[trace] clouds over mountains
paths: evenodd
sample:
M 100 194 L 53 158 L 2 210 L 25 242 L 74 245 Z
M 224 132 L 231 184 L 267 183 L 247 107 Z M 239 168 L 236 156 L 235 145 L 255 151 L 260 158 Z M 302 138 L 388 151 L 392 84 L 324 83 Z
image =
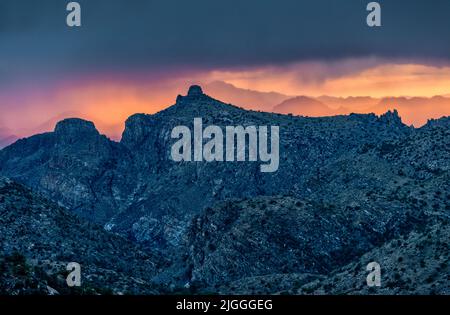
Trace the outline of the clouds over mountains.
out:
M 367 27 L 365 20 L 367 14 L 366 3 L 358 0 L 341 1 L 251 0 L 241 2 L 196 0 L 187 2 L 174 0 L 162 1 L 134 1 L 116 0 L 80 1 L 82 8 L 82 28 L 75 30 L 68 29 L 65 23 L 66 12 L 65 8 L 66 2 L 47 0 L 31 3 L 27 1 L 5 0 L 0 5 L 0 39 L 4 47 L 0 52 L 2 76 L 21 79 L 46 72 L 48 79 L 84 73 L 135 71 L 145 69 L 152 72 L 186 69 L 206 70 L 288 65 L 293 63 L 309 61 L 331 62 L 336 60 L 366 58 L 373 56 L 383 59 L 410 60 L 426 64 L 441 65 L 450 63 L 450 42 L 444 39 L 449 38 L 450 22 L 447 14 L 450 10 L 450 3 L 445 0 L 436 0 L 431 4 L 422 0 L 382 1 L 383 27 L 376 30 Z

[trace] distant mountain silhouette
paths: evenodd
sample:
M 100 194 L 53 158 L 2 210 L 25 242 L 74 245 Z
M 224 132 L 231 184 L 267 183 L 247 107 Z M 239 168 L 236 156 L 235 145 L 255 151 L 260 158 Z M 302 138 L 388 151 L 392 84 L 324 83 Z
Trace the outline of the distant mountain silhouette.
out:
M 300 96 L 286 100 L 273 108 L 273 112 L 277 113 L 286 114 L 291 114 L 304 116 L 311 117 L 318 117 L 333 116 L 342 113 L 343 110 L 341 108 L 334 110 L 329 107 L 320 101 L 316 100 L 316 99 L 304 96 Z
M 23 128 L 18 130 L 17 133 L 23 136 L 29 136 L 34 134 L 38 134 L 52 131 L 57 123 L 62 120 L 67 118 L 76 117 L 82 117 L 88 120 L 94 120 L 87 115 L 83 115 L 83 113 L 79 111 L 67 111 L 52 117 L 46 121 L 37 126 L 33 126 L 29 128 Z M 101 121 L 97 119 L 95 124 L 103 130 L 107 130 L 109 136 L 115 140 L 120 140 L 121 135 L 123 131 L 123 124 L 108 124 Z
M 367 109 L 372 107 L 380 101 L 378 99 L 371 97 L 344 97 L 321 96 L 316 99 L 333 109 L 343 108 L 349 111 L 347 114 L 351 112 L 359 112 L 363 113 L 364 111 L 368 114 Z
M 355 113 L 373 113 L 380 115 L 390 110 L 397 110 L 405 123 L 409 125 L 413 124 L 417 127 L 423 126 L 432 117 L 440 118 L 450 115 L 450 98 L 441 96 L 437 96 L 429 98 L 425 97 L 388 97 L 379 99 L 368 97 L 353 97 L 341 98 L 326 96 L 321 96 L 317 98 L 302 96 L 289 99 L 274 107 L 272 112 L 277 112 L 285 114 L 291 113 L 295 115 L 314 117 L 330 116 L 337 115 Z
M 384 98 L 379 101 L 378 104 L 371 108 L 368 109 L 378 114 L 394 108 L 396 108 L 402 116 L 406 122 L 415 124 L 417 126 L 423 125 L 428 121 L 429 117 L 435 117 L 437 118 L 450 115 L 450 98 L 440 96 L 436 96 L 431 98 L 421 97 L 414 97 L 410 98 L 404 97 L 394 97 Z
M 238 88 L 231 84 L 220 81 L 216 81 L 205 85 L 205 92 L 225 102 L 237 105 L 249 110 L 271 111 L 274 105 L 278 104 L 291 97 L 280 93 L 270 92 L 262 92 L 246 89 Z

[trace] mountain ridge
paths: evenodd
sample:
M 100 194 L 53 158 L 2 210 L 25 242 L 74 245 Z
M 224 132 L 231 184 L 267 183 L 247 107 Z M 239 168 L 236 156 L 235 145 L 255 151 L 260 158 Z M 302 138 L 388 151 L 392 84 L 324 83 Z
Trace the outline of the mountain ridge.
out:
M 216 100 L 204 94 L 199 86 L 193 86 L 185 96 L 178 96 L 175 105 L 153 115 L 137 114 L 128 117 L 121 141 L 115 142 L 100 134 L 93 123 L 77 119 L 71 119 L 60 122 L 54 132 L 23 139 L 0 151 L 0 175 L 10 177 L 68 208 L 71 212 L 168 258 L 167 266 L 151 280 L 157 283 L 169 283 L 172 288 L 187 286 L 217 289 L 218 282 L 235 282 L 242 278 L 261 277 L 283 273 L 325 276 L 335 268 L 341 267 L 369 251 L 426 223 L 426 218 L 437 212 L 442 213 L 448 210 L 448 173 L 450 166 L 448 155 L 450 134 L 448 118 L 433 120 L 420 129 L 405 126 L 396 110 L 378 116 L 371 114 L 356 114 L 314 118 L 250 111 Z M 175 162 L 170 159 L 171 131 L 176 126 L 192 126 L 196 117 L 201 117 L 205 123 L 220 126 L 278 125 L 280 129 L 280 169 L 274 174 L 262 174 L 257 164 L 249 162 Z M 283 238 L 277 231 L 287 226 L 300 227 L 302 232 L 285 230 L 291 245 L 283 247 Z M 307 247 L 300 241 L 318 233 L 319 245 Z M 257 253 L 267 252 L 268 261 L 259 261 Z M 223 259 L 225 252 L 241 258 L 234 260 Z M 320 222 L 321 218 L 331 223 L 328 228 Z M 249 238 L 254 240 L 253 249 L 248 243 Z M 235 266 L 243 258 L 247 263 Z M 271 223 L 262 229 L 262 222 Z M 215 229 L 226 223 L 227 228 Z M 227 209 L 240 209 L 229 213 Z M 216 240 L 228 240 L 221 244 Z

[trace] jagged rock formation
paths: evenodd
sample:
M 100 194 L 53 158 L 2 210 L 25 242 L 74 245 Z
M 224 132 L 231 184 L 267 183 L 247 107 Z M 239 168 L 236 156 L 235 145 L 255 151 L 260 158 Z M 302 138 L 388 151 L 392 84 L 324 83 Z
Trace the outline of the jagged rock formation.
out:
M 121 142 L 114 142 L 99 134 L 92 123 L 77 119 L 64 120 L 57 125 L 54 132 L 23 139 L 0 151 L 0 173 L 24 184 L 65 206 L 74 213 L 169 257 L 171 264 L 156 274 L 153 280 L 176 288 L 184 285 L 219 291 L 221 282 L 240 283 L 249 289 L 254 279 L 267 276 L 280 280 L 280 275 L 286 275 L 287 283 L 307 281 L 304 275 L 321 277 L 394 239 L 427 225 L 430 217 L 448 213 L 450 130 L 448 118 L 432 121 L 422 128 L 416 129 L 405 126 L 395 110 L 381 116 L 356 114 L 323 118 L 309 118 L 248 111 L 216 100 L 204 94 L 199 86 L 192 86 L 186 96 L 178 96 L 176 104 L 154 115 L 137 114 L 128 118 Z M 192 127 L 195 117 L 202 118 L 204 126 L 212 124 L 220 126 L 276 125 L 280 127 L 280 167 L 276 173 L 261 173 L 257 162 L 173 162 L 170 157 L 172 128 L 181 125 Z

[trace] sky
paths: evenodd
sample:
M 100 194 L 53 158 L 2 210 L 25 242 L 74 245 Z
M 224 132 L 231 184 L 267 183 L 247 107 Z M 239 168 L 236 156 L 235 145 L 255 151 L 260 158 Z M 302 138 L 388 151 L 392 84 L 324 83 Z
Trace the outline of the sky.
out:
M 80 0 L 83 24 L 79 29 L 66 26 L 66 0 L 1 0 L 0 5 L 0 129 L 19 136 L 50 130 L 58 119 L 75 116 L 93 120 L 101 131 L 119 139 L 125 118 L 136 112 L 154 113 L 174 103 L 177 94 L 184 93 L 190 84 L 197 83 L 204 85 L 218 81 L 229 83 L 238 88 L 264 92 L 277 92 L 288 96 L 305 95 L 316 97 L 326 95 L 341 97 L 368 96 L 379 98 L 390 96 L 425 97 L 450 94 L 450 0 L 381 0 L 382 27 L 367 27 L 367 0 L 135 0 Z M 429 114 L 421 112 L 422 120 L 448 114 L 450 104 L 441 106 Z M 408 107 L 401 110 L 408 116 Z M 410 119 L 411 124 L 420 120 Z

